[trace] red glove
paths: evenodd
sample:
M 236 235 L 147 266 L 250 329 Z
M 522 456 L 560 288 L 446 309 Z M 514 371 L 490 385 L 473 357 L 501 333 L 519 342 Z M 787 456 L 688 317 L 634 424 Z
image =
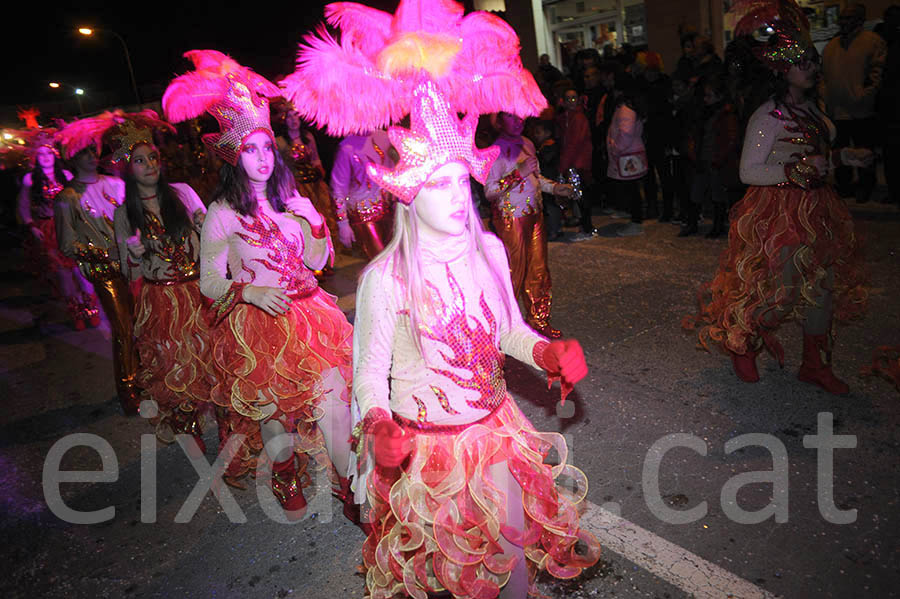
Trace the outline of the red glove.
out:
M 411 451 L 411 439 L 405 435 L 402 429 L 393 420 L 385 419 L 377 422 L 372 428 L 372 451 L 376 462 L 380 467 L 393 468 L 398 466 L 404 461 Z
M 548 373 L 548 381 L 551 385 L 556 379 L 560 379 L 561 387 L 561 402 L 564 403 L 566 397 L 572 390 L 575 384 L 586 376 L 588 371 L 582 348 L 577 340 L 572 339 L 549 342 L 539 342 L 534 349 L 535 362 Z

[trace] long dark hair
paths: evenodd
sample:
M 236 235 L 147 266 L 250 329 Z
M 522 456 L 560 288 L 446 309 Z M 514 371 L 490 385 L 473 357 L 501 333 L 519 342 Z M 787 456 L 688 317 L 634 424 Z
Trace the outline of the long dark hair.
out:
M 250 186 L 249 178 L 239 160 L 237 165 L 233 166 L 226 162 L 222 165 L 219 175 L 219 182 L 212 197 L 218 200 L 225 201 L 230 207 L 243 216 L 255 216 L 257 208 L 257 202 Z M 293 175 L 277 149 L 273 147 L 274 163 L 272 175 L 268 180 L 266 186 L 266 195 L 272 207 L 278 212 L 285 212 L 284 201 L 295 192 L 295 183 Z
M 43 194 L 43 187 L 45 182 L 47 182 L 47 178 L 41 166 L 35 160 L 35 166 L 31 172 L 32 176 L 32 184 L 30 194 L 32 203 L 38 204 L 44 201 Z M 58 157 L 54 156 L 54 161 L 53 170 L 56 183 L 62 186 L 67 186 L 67 179 L 63 169 L 62 162 Z
M 191 225 L 191 215 L 188 215 L 187 210 L 174 188 L 169 184 L 161 168 L 157 188 L 157 199 L 159 206 L 161 220 L 167 236 L 180 245 L 188 236 Z M 137 186 L 137 182 L 130 168 L 126 168 L 124 173 L 125 189 L 125 206 L 131 233 L 140 228 L 143 232 L 147 232 L 142 202 Z

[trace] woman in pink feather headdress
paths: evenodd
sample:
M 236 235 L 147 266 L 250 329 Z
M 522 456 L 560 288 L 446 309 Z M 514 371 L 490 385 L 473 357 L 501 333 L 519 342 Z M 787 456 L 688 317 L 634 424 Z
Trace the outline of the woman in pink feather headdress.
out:
M 76 262 L 59 251 L 53 209 L 54 199 L 74 176 L 64 168 L 54 140 L 55 129 L 38 129 L 25 132 L 28 137 L 27 155 L 34 161 L 34 167 L 23 179 L 18 199 L 19 216 L 28 234 L 24 246 L 28 266 L 35 277 L 45 279 L 58 297 L 64 300 L 70 317 L 76 330 L 84 330 L 88 324 L 96 327 L 99 323 L 96 298 L 90 284 L 79 274 Z
M 419 599 L 444 591 L 456 598 L 525 598 L 539 570 L 561 579 L 577 576 L 600 557 L 597 540 L 580 528 L 577 505 L 587 494 L 586 475 L 566 462 L 567 448 L 561 435 L 536 431 L 508 393 L 503 374 L 504 355 L 511 355 L 561 380 L 564 396 L 588 371 L 577 340 L 549 341 L 524 324 L 513 293 L 506 252 L 500 239 L 483 232 L 470 195 L 470 176 L 484 183 L 500 149 L 477 150 L 474 140 L 477 113 L 513 110 L 524 115 L 537 114 L 544 102 L 532 77 L 521 70 L 515 34 L 501 20 L 481 12 L 462 17 L 462 6 L 446 0 L 428 3 L 403 0 L 394 16 L 348 2 L 328 6 L 329 21 L 343 29 L 340 46 L 327 37 L 310 39 L 300 53 L 299 68 L 285 84 L 290 94 L 302 92 L 312 99 L 305 109 L 322 125 L 341 132 L 370 130 L 410 112 L 410 130 L 391 126 L 388 133 L 401 158 L 394 168 L 370 163 L 366 173 L 375 184 L 397 197 L 393 239 L 364 271 L 358 288 L 354 340 L 353 410 L 357 473 L 353 488 L 358 503 L 367 503 L 371 531 L 362 548 L 368 596 L 378 599 L 407 596 Z M 353 72 L 360 90 L 335 107 L 324 100 L 345 83 L 318 68 L 326 63 L 345 74 Z M 575 481 L 574 491 L 560 489 L 554 480 L 562 475 Z M 561 455 L 556 468 L 542 462 L 552 447 Z M 491 52 L 489 66 L 474 48 Z M 461 121 L 456 112 L 465 109 L 469 114 Z
M 216 381 L 210 397 L 220 409 L 220 439 L 226 451 L 234 451 L 226 472 L 226 482 L 240 486 L 240 478 L 271 461 L 273 492 L 290 519 L 302 517 L 307 506 L 302 489 L 310 478 L 305 473 L 311 457 L 339 485 L 349 468 L 349 387 L 351 379 L 351 326 L 332 298 L 319 288 L 313 271 L 322 269 L 334 255 L 325 220 L 308 199 L 297 194 L 293 177 L 276 148 L 266 97 L 280 94 L 277 87 L 218 51 L 199 50 L 186 53 L 197 69 L 173 80 L 163 96 L 163 108 L 174 123 L 207 112 L 217 119 L 221 132 L 204 136 L 204 142 L 225 161 L 202 229 L 200 291 L 213 301 L 212 357 Z

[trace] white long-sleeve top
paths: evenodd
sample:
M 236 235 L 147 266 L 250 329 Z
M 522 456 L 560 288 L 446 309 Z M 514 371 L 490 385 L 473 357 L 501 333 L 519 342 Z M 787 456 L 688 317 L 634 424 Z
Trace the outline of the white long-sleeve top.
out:
M 114 223 L 122 271 L 128 280 L 132 281 L 142 278 L 152 281 L 178 280 L 197 276 L 199 269 L 200 234 L 195 224 L 198 214 L 205 214 L 206 208 L 194 190 L 186 183 L 174 183 L 170 185 L 184 206 L 189 219 L 189 228 L 186 232 L 186 238 L 180 246 L 176 246 L 166 235 L 157 203 L 145 201 L 143 206 L 145 222 L 144 228 L 141 232 L 141 241 L 147 249 L 139 261 L 135 262 L 128 254 L 127 239 L 133 236 L 132 227 L 128 220 L 126 205 L 122 204 L 115 210 Z
M 501 150 L 488 175 L 485 185 L 485 194 L 495 212 L 506 218 L 516 218 L 536 213 L 541 211 L 541 192 L 552 194 L 555 183 L 536 172 L 531 173 L 525 177 L 520 176 L 519 170 L 528 158 L 536 158 L 536 152 L 533 143 L 527 138 L 523 137 L 521 146 L 509 143 L 497 143 Z
M 381 130 L 377 130 L 367 135 L 350 135 L 344 138 L 339 145 L 331 172 L 330 185 L 338 213 L 342 213 L 348 210 L 356 212 L 363 221 L 379 218 L 383 213 L 382 201 L 385 199 L 381 189 L 367 176 L 366 168 L 369 163 L 379 164 L 388 167 L 393 167 L 395 163 L 391 155 L 391 145 L 387 133 Z
M 759 107 L 748 121 L 740 162 L 740 178 L 743 183 L 756 186 L 769 186 L 787 183 L 796 183 L 803 173 L 794 168 L 806 156 L 827 155 L 836 132 L 834 125 L 813 103 L 807 102 L 798 108 L 769 100 Z M 825 173 L 819 173 L 820 177 L 824 177 Z
M 230 298 L 221 306 L 214 306 L 222 314 L 236 301 L 239 294 L 231 293 L 234 284 L 276 287 L 295 295 L 304 296 L 315 290 L 318 285 L 312 270 L 322 269 L 334 253 L 327 228 L 321 225 L 315 233 L 306 220 L 286 212 L 276 212 L 267 201 L 259 202 L 256 216 L 242 216 L 223 201 L 215 201 L 210 206 L 201 231 L 201 265 L 200 290 L 205 296 L 218 301 Z
M 401 283 L 392 260 L 381 261 L 364 274 L 358 286 L 353 351 L 354 368 L 353 393 L 355 405 L 354 418 L 361 421 L 372 408 L 379 408 L 424 425 L 459 425 L 474 422 L 488 415 L 507 396 L 503 372 L 504 353 L 537 368 L 533 355 L 534 345 L 545 340 L 523 322 L 507 275 L 503 289 L 496 289 L 487 265 L 468 251 L 465 236 L 460 241 L 420 252 L 425 280 L 438 313 L 421 325 L 424 358 L 416 346 Z M 498 272 L 508 273 L 508 263 L 503 243 L 495 235 L 485 234 L 486 253 Z M 513 314 L 507 315 L 500 293 L 506 295 Z

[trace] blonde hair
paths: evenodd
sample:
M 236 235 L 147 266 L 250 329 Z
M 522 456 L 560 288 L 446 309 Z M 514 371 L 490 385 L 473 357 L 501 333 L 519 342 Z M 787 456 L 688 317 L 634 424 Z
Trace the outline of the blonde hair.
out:
M 430 295 L 427 291 L 418 248 L 419 236 L 414 201 L 408 206 L 397 203 L 395 209 L 394 232 L 392 240 L 371 262 L 363 271 L 362 276 L 384 263 L 401 282 L 397 297 L 408 312 L 414 341 L 421 356 L 427 361 L 423 348 L 420 325 L 436 313 Z M 505 265 L 497 265 L 491 258 L 487 249 L 484 230 L 474 204 L 470 199 L 468 206 L 468 219 L 465 233 L 469 239 L 468 249 L 473 265 L 480 259 L 486 265 L 503 304 L 508 323 L 514 307 L 505 287 L 509 272 Z

